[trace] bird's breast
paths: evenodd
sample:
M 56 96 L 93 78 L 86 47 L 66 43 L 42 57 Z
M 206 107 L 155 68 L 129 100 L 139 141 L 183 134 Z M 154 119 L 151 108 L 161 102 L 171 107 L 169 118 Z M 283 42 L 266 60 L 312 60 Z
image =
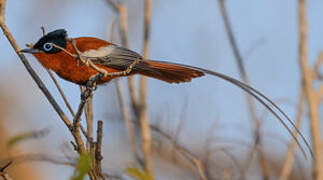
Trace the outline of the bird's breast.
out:
M 45 68 L 53 70 L 57 75 L 66 80 L 81 85 L 85 85 L 91 77 L 97 74 L 98 72 L 92 68 L 86 65 L 82 62 L 81 61 L 74 58 L 74 57 L 70 56 L 65 53 L 59 52 L 61 53 L 46 55 L 42 55 L 41 53 L 33 54 Z M 105 66 L 97 65 L 98 67 L 103 69 L 107 71 L 108 72 L 117 72 L 120 70 L 113 69 Z M 116 77 L 107 77 L 105 78 L 104 78 L 100 81 L 97 83 L 101 84 L 109 81 Z

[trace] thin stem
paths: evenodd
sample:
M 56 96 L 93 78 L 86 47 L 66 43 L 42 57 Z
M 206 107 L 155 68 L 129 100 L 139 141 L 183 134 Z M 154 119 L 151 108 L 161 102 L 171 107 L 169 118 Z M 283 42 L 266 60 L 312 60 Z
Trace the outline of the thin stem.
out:
M 131 145 L 132 151 L 140 165 L 142 161 L 139 154 L 135 137 L 135 133 L 134 129 L 133 124 L 131 121 L 131 117 L 129 115 L 128 109 L 125 102 L 124 94 L 122 85 L 118 79 L 116 79 L 115 83 L 120 107 L 122 116 L 125 122 L 125 124 L 127 131 L 127 135 Z M 125 5 L 119 4 L 112 2 L 112 0 L 107 0 L 108 2 L 114 9 L 118 14 L 120 16 L 119 20 L 120 30 L 120 34 L 122 46 L 123 46 L 127 48 L 129 47 L 127 35 L 127 9 Z M 129 76 L 131 77 L 128 77 L 128 84 L 130 96 L 130 100 L 135 117 L 138 117 L 138 108 L 135 90 L 135 86 L 133 77 Z M 110 36 L 110 40 L 114 39 L 113 38 L 113 33 L 111 33 Z M 113 32 L 113 28 L 111 28 L 111 32 Z
M 131 123 L 131 119 L 129 115 L 127 107 L 125 104 L 123 88 L 121 84 L 118 80 L 115 81 L 117 92 L 118 98 L 120 106 L 122 116 L 125 122 L 125 124 L 127 131 L 127 135 L 131 145 L 132 151 L 134 154 L 137 160 L 141 161 L 140 158 L 137 148 L 133 124 Z
M 151 137 L 148 119 L 147 114 L 147 105 L 146 98 L 147 92 L 146 77 L 142 76 L 141 78 L 140 87 L 140 118 L 139 116 L 141 130 L 142 142 L 142 146 L 144 157 L 145 166 L 145 170 L 151 180 L 154 179 L 153 174 L 152 166 L 151 143 Z M 145 6 L 144 27 L 144 42 L 143 55 L 143 59 L 147 59 L 149 55 L 150 30 L 151 8 L 152 0 L 146 0 L 145 2 Z
M 304 86 L 308 104 L 309 108 L 309 114 L 310 120 L 311 132 L 313 147 L 315 158 L 313 161 L 313 179 L 318 180 L 323 180 L 322 169 L 322 159 L 321 150 L 320 125 L 320 121 L 319 117 L 320 117 L 318 109 L 318 100 L 314 93 L 313 84 L 312 74 L 309 66 L 307 60 L 307 31 L 306 8 L 306 0 L 299 0 L 299 55 L 299 59 L 304 81 Z
M 117 12 L 120 17 L 120 32 L 121 42 L 123 47 L 129 48 L 129 45 L 127 35 L 127 27 L 128 23 L 127 18 L 127 9 L 125 5 L 120 3 L 116 3 L 112 0 L 107 0 L 107 3 Z M 126 79 L 128 79 L 128 85 L 131 102 L 133 113 L 134 113 L 136 118 L 139 117 L 138 104 L 139 104 L 137 101 L 135 84 L 133 76 L 130 76 Z
M 6 0 L 2 0 L 1 2 L 0 0 L 0 26 L 4 34 L 8 40 L 23 64 L 28 72 L 31 76 L 38 86 L 55 110 L 67 127 L 71 127 L 72 125 L 70 121 L 58 104 L 48 90 L 45 85 L 40 78 L 33 69 L 24 55 L 20 51 L 20 49 L 18 45 L 9 30 L 4 21 L 4 16 Z
M 127 23 L 128 25 L 127 18 L 127 10 L 125 6 L 124 5 L 120 5 L 119 7 L 118 5 L 118 11 L 120 15 L 120 30 L 122 45 L 127 48 L 129 48 L 129 45 L 127 35 Z M 136 117 L 139 117 L 138 104 L 139 104 L 137 100 L 136 93 L 136 89 L 135 85 L 134 78 L 133 76 L 129 76 L 128 79 L 129 94 L 130 94 L 131 103 L 133 111 Z
M 103 178 L 102 171 L 102 167 L 101 162 L 103 158 L 102 153 L 102 147 L 103 131 L 103 123 L 102 121 L 98 121 L 97 126 L 97 138 L 95 150 L 95 159 L 97 170 L 96 170 L 99 177 Z
M 72 108 L 69 103 L 64 93 L 64 92 L 58 83 L 58 82 L 52 72 L 48 69 L 46 69 L 49 75 L 53 81 L 59 92 L 64 101 L 66 106 L 69 110 L 72 116 L 74 117 L 75 115 L 75 113 L 74 113 Z
M 295 153 L 296 141 L 294 140 L 292 140 L 289 146 L 287 154 L 285 160 L 284 165 L 281 172 L 280 180 L 288 180 L 292 167 L 293 162 Z M 301 123 L 302 117 L 304 112 L 303 111 L 305 110 L 303 110 L 305 98 L 305 92 L 304 88 L 302 88 L 299 97 L 297 109 L 296 122 L 296 126 L 299 130 Z M 296 131 L 294 129 L 294 134 L 297 138 L 298 135 Z M 303 83 L 302 86 L 303 87 Z
M 89 153 L 92 153 L 93 149 L 92 147 L 93 131 L 93 92 L 88 99 L 88 100 L 85 107 L 85 113 L 87 128 L 87 132 L 88 138 L 92 141 L 87 141 L 87 149 Z
M 236 42 L 228 15 L 224 0 L 218 0 L 219 5 L 222 16 L 225 26 L 226 32 L 229 38 L 230 44 L 232 48 L 238 67 L 240 76 L 241 76 L 244 83 L 249 84 L 249 80 L 246 72 L 243 59 Z M 256 137 L 259 137 L 258 140 L 263 140 L 260 136 L 259 130 L 261 126 L 259 121 L 257 115 L 254 102 L 251 96 L 247 94 L 246 93 L 247 103 L 249 108 L 249 112 L 254 126 L 254 130 L 253 130 Z M 263 143 L 255 141 L 258 143 L 255 143 L 255 148 L 259 150 L 258 153 L 259 158 L 261 161 L 261 166 L 264 179 L 270 179 L 269 174 L 268 165 L 267 167 L 263 151 L 261 149 L 263 148 L 257 148 L 258 145 L 263 145 L 261 144 Z M 249 159 L 250 163 L 253 156 L 250 153 Z M 246 168 L 250 166 L 245 166 Z

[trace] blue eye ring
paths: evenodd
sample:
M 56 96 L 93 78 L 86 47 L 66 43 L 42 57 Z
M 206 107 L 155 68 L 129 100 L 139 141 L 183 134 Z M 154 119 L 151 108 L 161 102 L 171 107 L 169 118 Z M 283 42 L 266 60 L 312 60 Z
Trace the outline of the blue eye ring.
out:
M 43 45 L 43 49 L 48 52 L 52 50 L 53 48 L 53 44 L 49 42 L 48 42 Z

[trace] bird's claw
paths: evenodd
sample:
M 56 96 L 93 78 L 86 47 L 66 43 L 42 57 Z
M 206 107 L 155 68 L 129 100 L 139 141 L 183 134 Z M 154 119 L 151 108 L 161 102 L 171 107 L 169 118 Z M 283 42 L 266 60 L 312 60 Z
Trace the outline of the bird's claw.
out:
M 82 101 L 86 101 L 89 97 L 91 93 L 91 90 L 90 89 L 86 89 L 82 94 L 81 92 L 81 99 Z
M 86 88 L 84 92 L 82 93 L 81 94 L 81 99 L 84 101 L 86 101 L 89 97 L 91 94 L 91 93 L 97 89 L 97 81 L 101 79 L 104 75 L 105 74 L 100 73 L 98 74 L 97 74 L 89 79 L 89 80 L 86 84 Z

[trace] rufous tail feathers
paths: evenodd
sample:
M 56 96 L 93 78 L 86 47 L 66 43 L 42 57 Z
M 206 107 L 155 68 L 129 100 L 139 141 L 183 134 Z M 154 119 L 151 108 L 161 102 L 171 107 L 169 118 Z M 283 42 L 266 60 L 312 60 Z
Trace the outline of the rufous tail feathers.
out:
M 195 78 L 200 77 L 205 75 L 205 73 L 203 72 L 184 65 L 176 64 L 167 62 L 155 61 L 151 60 L 147 60 L 143 62 L 142 62 L 136 66 L 136 73 L 161 80 L 170 83 L 175 83 L 188 82 L 192 80 L 192 78 Z

